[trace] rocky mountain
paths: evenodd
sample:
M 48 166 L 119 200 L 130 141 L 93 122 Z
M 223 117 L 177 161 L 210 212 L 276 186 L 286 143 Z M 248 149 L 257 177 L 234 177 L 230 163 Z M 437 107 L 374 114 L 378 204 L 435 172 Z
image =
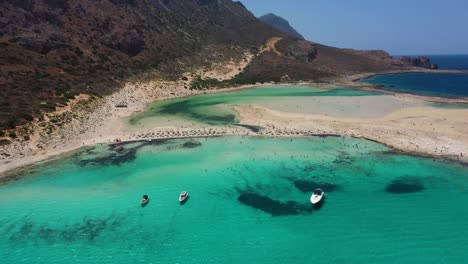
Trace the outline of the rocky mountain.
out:
M 290 25 L 288 21 L 281 17 L 271 13 L 262 16 L 258 18 L 267 24 L 280 31 L 286 33 L 291 36 L 298 39 L 303 40 L 304 40 L 304 37 L 299 33 Z
M 2 86 L 0 93 L 0 128 L 13 128 L 40 115 L 44 111 L 48 111 L 65 102 L 79 93 L 93 94 L 98 96 L 108 94 L 118 88 L 119 82 L 133 75 L 150 69 L 159 68 L 175 76 L 181 70 L 180 66 L 171 62 L 182 60 L 197 63 L 188 58 L 211 46 L 223 46 L 228 53 L 233 47 L 261 46 L 268 38 L 282 34 L 256 19 L 241 3 L 228 0 L 32 0 L 2 0 L 0 4 L 0 82 Z
M 375 72 L 407 67 L 407 63 L 399 60 L 397 64 L 383 51 L 359 51 L 334 48 L 306 41 L 300 36 L 293 37 L 268 25 L 255 17 L 240 2 L 226 0 L 5 0 L 0 2 L 0 112 L 0 138 L 4 132 L 35 119 L 43 119 L 43 113 L 54 110 L 79 94 L 94 96 L 104 96 L 114 92 L 131 78 L 157 70 L 158 78 L 173 80 L 186 78 L 181 73 L 194 73 L 198 67 L 208 64 L 230 62 L 248 52 L 252 59 L 242 72 L 223 84 L 230 85 L 271 81 L 292 80 L 318 80 L 332 76 L 366 71 Z M 216 82 L 211 82 L 206 87 L 216 86 Z

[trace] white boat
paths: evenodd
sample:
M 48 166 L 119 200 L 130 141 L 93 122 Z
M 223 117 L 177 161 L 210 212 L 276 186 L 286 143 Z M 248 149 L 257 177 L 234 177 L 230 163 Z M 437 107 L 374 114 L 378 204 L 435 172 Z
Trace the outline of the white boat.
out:
M 322 189 L 316 189 L 311 196 L 310 200 L 312 204 L 318 204 L 322 199 L 325 193 L 324 192 Z
M 141 205 L 144 206 L 149 202 L 149 198 L 148 195 L 143 195 L 143 198 L 141 200 Z
M 188 192 L 184 191 L 180 193 L 179 197 L 179 201 L 181 204 L 185 202 L 188 198 L 189 196 Z

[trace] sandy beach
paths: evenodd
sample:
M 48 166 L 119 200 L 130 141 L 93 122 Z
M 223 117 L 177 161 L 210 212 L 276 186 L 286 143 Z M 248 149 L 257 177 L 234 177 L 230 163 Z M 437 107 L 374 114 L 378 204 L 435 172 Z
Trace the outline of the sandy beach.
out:
M 28 141 L 13 141 L 11 144 L 0 146 L 0 173 L 48 159 L 81 147 L 101 143 L 112 143 L 116 138 L 126 141 L 161 138 L 190 137 L 231 135 L 272 136 L 298 136 L 332 134 L 366 138 L 386 145 L 401 151 L 446 158 L 457 161 L 468 162 L 468 109 L 445 109 L 427 106 L 426 102 L 466 102 L 466 99 L 455 99 L 428 97 L 407 94 L 391 93 L 378 97 L 329 97 L 313 98 L 303 102 L 285 101 L 278 105 L 237 105 L 232 107 L 239 115 L 241 124 L 259 126 L 263 128 L 260 132 L 254 132 L 247 128 L 236 126 L 214 126 L 195 124 L 180 126 L 176 123 L 138 128 L 126 129 L 124 119 L 134 114 L 146 110 L 150 102 L 191 96 L 201 94 L 222 92 L 250 88 L 257 85 L 244 86 L 222 89 L 200 90 L 191 90 L 186 88 L 187 82 L 150 81 L 152 82 L 130 83 L 118 92 L 110 96 L 100 98 L 83 95 L 79 96 L 66 107 L 45 115 L 44 120 L 33 123 L 29 128 L 33 132 Z M 365 89 L 376 90 L 375 86 L 354 81 L 373 74 L 360 74 L 338 79 L 330 83 L 307 83 L 307 85 L 323 88 L 350 86 Z M 309 106 L 291 111 L 296 104 Z M 350 116 L 345 113 L 352 111 L 362 114 L 357 116 Z

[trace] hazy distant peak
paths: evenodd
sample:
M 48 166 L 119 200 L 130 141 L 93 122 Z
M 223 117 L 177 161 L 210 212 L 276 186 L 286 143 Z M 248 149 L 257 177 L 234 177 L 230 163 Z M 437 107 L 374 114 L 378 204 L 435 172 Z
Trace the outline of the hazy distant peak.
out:
M 270 13 L 263 16 L 259 17 L 259 19 L 276 29 L 286 33 L 296 38 L 303 40 L 305 38 L 300 34 L 291 26 L 287 20 L 272 13 Z

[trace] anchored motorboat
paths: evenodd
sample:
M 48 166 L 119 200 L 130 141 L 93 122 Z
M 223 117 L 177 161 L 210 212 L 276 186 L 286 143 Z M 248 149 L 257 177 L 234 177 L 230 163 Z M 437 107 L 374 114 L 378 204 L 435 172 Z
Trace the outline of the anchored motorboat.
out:
M 141 200 L 141 205 L 144 206 L 149 202 L 149 198 L 148 195 L 143 195 L 142 199 Z
M 188 192 L 184 191 L 180 193 L 179 198 L 179 202 L 182 204 L 187 200 L 189 196 Z
M 312 204 L 318 204 L 322 199 L 325 193 L 322 189 L 318 188 L 319 189 L 314 190 L 313 194 L 311 196 L 310 200 Z

